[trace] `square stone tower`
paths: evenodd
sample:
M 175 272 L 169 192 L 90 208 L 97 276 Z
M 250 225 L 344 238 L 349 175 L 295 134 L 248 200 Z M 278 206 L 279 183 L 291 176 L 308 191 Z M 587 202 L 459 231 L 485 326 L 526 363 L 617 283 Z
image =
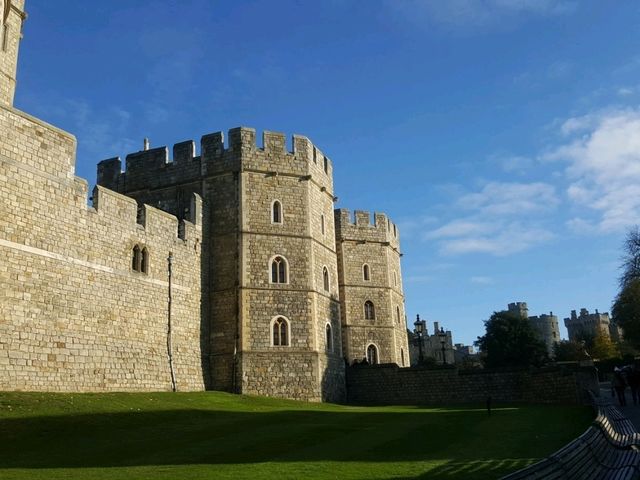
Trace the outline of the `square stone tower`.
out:
M 24 0 L 0 0 L 0 104 L 7 106 L 13 106 L 16 84 L 16 80 L 18 53 L 20 42 L 22 35 L 22 24 L 26 17 L 24 10 Z

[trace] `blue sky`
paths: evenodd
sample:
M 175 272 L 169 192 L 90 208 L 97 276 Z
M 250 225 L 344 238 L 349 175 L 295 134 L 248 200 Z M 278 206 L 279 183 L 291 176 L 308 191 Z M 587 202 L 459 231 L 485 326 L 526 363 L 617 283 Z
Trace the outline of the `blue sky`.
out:
M 608 311 L 615 294 L 621 244 L 627 228 L 640 222 L 640 6 L 636 1 L 502 0 L 341 0 L 313 1 L 113 0 L 106 2 L 27 0 L 28 20 L 22 45 L 16 106 L 75 134 L 79 140 L 77 174 L 94 182 L 98 160 L 139 150 L 146 136 L 153 146 L 167 145 L 241 125 L 309 136 L 333 161 L 338 208 L 385 211 L 400 225 L 407 312 L 411 323 L 416 313 L 453 331 L 455 342 L 470 343 L 483 332 L 482 320 L 511 301 L 528 301 L 531 315 L 552 311 L 562 319 L 579 307 Z

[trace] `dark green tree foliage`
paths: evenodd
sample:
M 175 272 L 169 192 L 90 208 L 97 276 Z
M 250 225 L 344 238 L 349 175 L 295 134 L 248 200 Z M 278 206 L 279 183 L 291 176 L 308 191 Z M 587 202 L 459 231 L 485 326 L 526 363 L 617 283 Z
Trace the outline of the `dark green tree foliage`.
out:
M 640 229 L 636 227 L 628 231 L 624 244 L 624 254 L 622 260 L 623 262 L 621 267 L 622 273 L 619 280 L 621 291 L 635 281 L 640 279 Z
M 516 366 L 540 366 L 548 360 L 546 347 L 528 320 L 508 311 L 495 312 L 485 323 L 486 331 L 484 336 L 479 337 L 475 344 L 481 350 L 485 366 L 489 368 Z
M 588 358 L 585 352 L 585 347 L 579 342 L 563 340 L 554 344 L 554 359 L 557 361 L 580 361 Z
M 619 326 L 623 329 L 625 341 L 636 347 L 640 347 L 640 279 L 635 279 L 630 282 L 621 289 L 614 302 L 612 309 L 612 313 L 613 317 Z
M 624 245 L 624 251 L 623 262 L 621 266 L 622 272 L 619 280 L 620 286 L 620 290 L 612 306 L 612 315 L 617 324 L 623 329 L 625 341 L 636 347 L 640 347 L 640 230 L 636 227 L 628 232 Z

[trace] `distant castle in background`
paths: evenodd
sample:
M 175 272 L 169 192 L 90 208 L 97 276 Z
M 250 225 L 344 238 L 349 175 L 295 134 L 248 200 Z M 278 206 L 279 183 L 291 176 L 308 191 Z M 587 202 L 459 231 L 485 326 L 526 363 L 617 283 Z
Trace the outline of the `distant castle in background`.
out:
M 572 310 L 570 318 L 564 318 L 564 324 L 568 331 L 570 341 L 580 341 L 586 338 L 593 338 L 599 335 L 610 337 L 612 341 L 619 342 L 622 338 L 622 331 L 615 322 L 611 320 L 608 312 L 600 313 L 596 308 L 595 313 L 591 313 L 585 308 L 581 308 L 578 316 L 576 310 Z
M 527 318 L 545 344 L 547 348 L 549 355 L 553 355 L 554 349 L 554 344 L 561 340 L 558 321 L 558 317 L 551 312 L 548 314 L 542 314 L 538 316 L 528 316 L 528 307 L 526 302 L 515 302 L 508 304 L 508 311 L 517 314 L 523 318 Z
M 421 362 L 420 356 L 422 353 L 422 362 L 434 361 L 438 364 L 454 364 L 479 363 L 478 356 L 473 347 L 459 343 L 453 344 L 452 332 L 441 327 L 439 322 L 433 322 L 434 329 L 432 334 L 429 334 L 426 320 L 421 320 L 418 314 L 413 331 L 407 330 L 408 340 L 410 355 L 411 365 L 419 365 Z

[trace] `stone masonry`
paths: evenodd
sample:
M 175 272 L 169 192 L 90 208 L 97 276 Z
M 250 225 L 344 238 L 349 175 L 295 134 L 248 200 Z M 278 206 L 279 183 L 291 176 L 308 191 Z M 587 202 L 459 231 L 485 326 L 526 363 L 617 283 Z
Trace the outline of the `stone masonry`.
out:
M 368 215 L 358 211 L 355 224 L 343 212 L 334 217 L 333 164 L 307 137 L 294 136 L 291 151 L 282 133 L 265 132 L 258 147 L 255 130 L 242 127 L 230 130 L 226 142 L 221 131 L 202 137 L 198 154 L 192 140 L 174 145 L 171 160 L 166 146 L 127 155 L 124 172 L 119 157 L 98 164 L 98 184 L 87 207 L 88 184 L 75 176 L 75 137 L 13 108 L 18 47 L 24 15 L 24 0 L 0 0 L 5 40 L 0 51 L 0 331 L 0 367 L 3 373 L 2 389 L 76 391 L 125 390 L 164 390 L 172 388 L 170 362 L 174 365 L 178 390 L 212 389 L 320 401 L 345 399 L 344 361 L 364 357 L 369 346 L 376 346 L 376 361 L 408 365 L 398 230 L 385 216 L 377 213 L 372 226 Z M 364 261 L 371 265 L 371 282 L 359 285 L 354 276 Z M 375 303 L 376 317 L 363 323 L 363 302 Z M 168 348 L 170 321 L 172 348 Z
M 406 331 L 406 321 L 400 261 L 399 231 L 386 215 L 377 213 L 372 224 L 369 212 L 356 211 L 354 222 L 348 210 L 341 209 L 335 211 L 336 235 L 338 246 L 338 265 L 340 284 L 340 297 L 342 301 L 342 315 L 344 354 L 349 364 L 366 358 L 369 347 L 376 350 L 378 363 L 394 363 L 401 366 L 409 366 L 409 352 Z M 367 301 L 373 304 L 374 310 L 372 318 L 367 318 L 364 306 Z
M 12 108 L 15 58 L 23 18 L 22 2 L 13 1 L 8 8 L 8 48 L 0 52 L 2 102 L 0 106 L 0 346 L 1 390 L 95 391 L 100 390 L 166 390 L 171 388 L 169 352 L 174 363 L 178 390 L 197 390 L 203 388 L 202 362 L 200 352 L 200 284 L 201 200 L 193 196 L 190 216 L 179 225 L 178 219 L 150 206 L 139 207 L 134 200 L 100 187 L 93 192 L 93 206 L 87 206 L 87 182 L 74 175 L 76 141 L 73 136 Z M 132 269 L 132 250 L 136 244 L 147 252 L 146 273 Z M 170 314 L 173 318 L 172 351 L 167 349 L 167 329 Z M 168 254 L 173 258 L 172 279 L 168 277 Z

